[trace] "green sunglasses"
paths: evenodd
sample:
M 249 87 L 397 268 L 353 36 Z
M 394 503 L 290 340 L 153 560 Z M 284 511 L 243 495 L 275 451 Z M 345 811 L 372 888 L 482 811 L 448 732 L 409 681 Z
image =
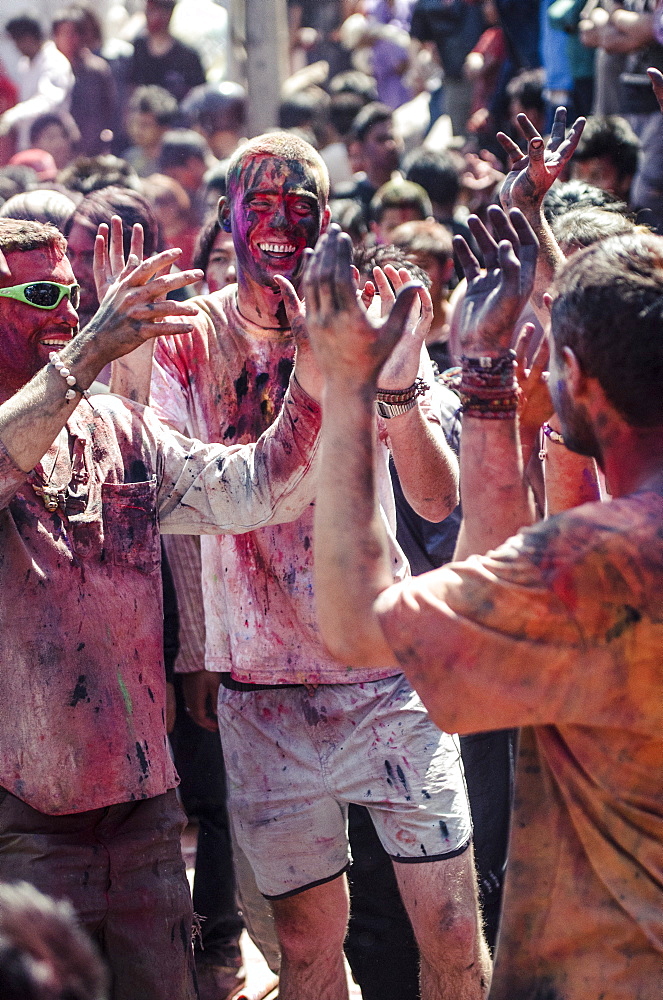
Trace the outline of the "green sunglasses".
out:
M 51 310 L 57 307 L 64 296 L 68 296 L 74 309 L 78 309 L 80 301 L 80 286 L 76 284 L 67 285 L 52 281 L 39 281 L 0 288 L 0 295 L 24 302 L 37 308 Z

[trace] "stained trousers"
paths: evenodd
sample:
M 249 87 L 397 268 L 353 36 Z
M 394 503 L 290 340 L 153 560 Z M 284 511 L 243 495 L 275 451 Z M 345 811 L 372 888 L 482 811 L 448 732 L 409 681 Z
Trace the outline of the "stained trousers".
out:
M 85 928 L 97 942 L 111 971 L 111 1000 L 194 1000 L 197 995 L 191 941 L 192 905 L 179 841 L 185 820 L 174 790 L 152 798 L 69 815 L 51 816 L 38 812 L 5 790 L 0 788 L 0 880 L 10 882 L 25 880 L 52 897 L 70 899 Z

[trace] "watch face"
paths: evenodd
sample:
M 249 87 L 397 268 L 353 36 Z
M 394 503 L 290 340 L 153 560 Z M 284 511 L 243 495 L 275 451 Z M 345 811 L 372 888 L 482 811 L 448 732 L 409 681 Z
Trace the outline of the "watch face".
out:
M 376 400 L 376 408 L 379 416 L 388 419 L 402 414 L 413 408 L 417 403 L 416 398 L 407 402 L 394 404 L 388 403 L 381 400 Z

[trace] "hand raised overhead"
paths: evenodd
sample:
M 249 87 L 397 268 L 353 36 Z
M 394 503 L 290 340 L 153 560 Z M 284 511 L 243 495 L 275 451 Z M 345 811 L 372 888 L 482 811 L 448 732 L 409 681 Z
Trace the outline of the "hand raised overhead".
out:
M 490 233 L 477 217 L 471 215 L 468 221 L 471 230 L 483 255 L 486 267 L 485 274 L 463 237 L 455 236 L 454 246 L 468 282 L 468 287 L 462 306 L 459 331 L 462 353 L 469 356 L 502 354 L 512 346 L 516 323 L 533 290 L 538 248 L 537 237 L 521 211 L 513 209 L 507 214 L 496 206 L 489 208 L 489 219 L 494 235 Z
M 184 333 L 191 328 L 177 318 L 196 315 L 196 307 L 188 303 L 165 299 L 167 294 L 201 278 L 203 273 L 199 270 L 166 273 L 182 252 L 177 249 L 166 250 L 142 261 L 142 229 L 134 227 L 130 256 L 125 264 L 122 246 L 122 230 L 120 217 L 113 217 L 110 229 L 110 247 L 108 243 L 109 227 L 102 223 L 95 241 L 94 271 L 97 288 L 104 292 L 99 308 L 86 328 L 86 332 L 94 336 L 108 362 L 127 354 L 146 341 L 159 335 Z
M 401 288 L 387 317 L 380 321 L 372 321 L 357 296 L 351 261 L 352 245 L 349 237 L 336 226 L 331 226 L 328 232 L 321 237 L 307 264 L 303 281 L 307 324 L 312 344 L 321 369 L 328 380 L 339 378 L 361 384 L 375 383 L 381 368 L 406 328 L 411 307 L 421 287 L 412 283 Z
M 505 179 L 500 192 L 500 199 L 504 209 L 518 208 L 529 218 L 539 211 L 545 195 L 553 183 L 560 175 L 575 151 L 585 125 L 585 118 L 577 118 L 566 138 L 567 111 L 563 106 L 556 110 L 550 137 L 547 144 L 525 114 L 518 114 L 518 122 L 523 134 L 528 141 L 528 152 L 524 155 L 515 142 L 502 132 L 497 133 L 497 138 L 509 157 L 511 168 Z

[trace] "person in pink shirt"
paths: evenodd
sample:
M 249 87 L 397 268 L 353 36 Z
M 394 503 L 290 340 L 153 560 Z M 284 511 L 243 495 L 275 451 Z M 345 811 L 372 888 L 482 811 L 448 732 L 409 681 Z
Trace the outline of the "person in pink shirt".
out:
M 159 530 L 176 533 L 242 531 L 299 516 L 311 501 L 313 488 L 306 474 L 315 456 L 320 407 L 295 382 L 278 419 L 259 443 L 231 449 L 187 439 L 160 424 L 152 412 L 108 394 L 88 396 L 87 390 L 103 366 L 160 333 L 186 331 L 195 306 L 165 300 L 166 293 L 202 276 L 196 271 L 164 275 L 179 253 L 170 250 L 138 263 L 138 233 L 125 266 L 120 219 L 115 216 L 109 257 L 103 237 L 97 240 L 94 261 L 102 305 L 84 331 L 78 332 L 79 289 L 66 254 L 66 240 L 54 227 L 13 219 L 0 219 L 0 246 L 6 267 L 0 278 L 0 637 L 4 697 L 0 706 L 0 881 L 28 880 L 46 893 L 71 900 L 85 928 L 97 938 L 112 975 L 112 1000 L 194 1000 L 197 994 L 193 972 L 191 900 L 180 848 L 183 814 L 176 797 L 177 778 L 167 746 Z M 299 380 L 307 384 L 300 351 Z

